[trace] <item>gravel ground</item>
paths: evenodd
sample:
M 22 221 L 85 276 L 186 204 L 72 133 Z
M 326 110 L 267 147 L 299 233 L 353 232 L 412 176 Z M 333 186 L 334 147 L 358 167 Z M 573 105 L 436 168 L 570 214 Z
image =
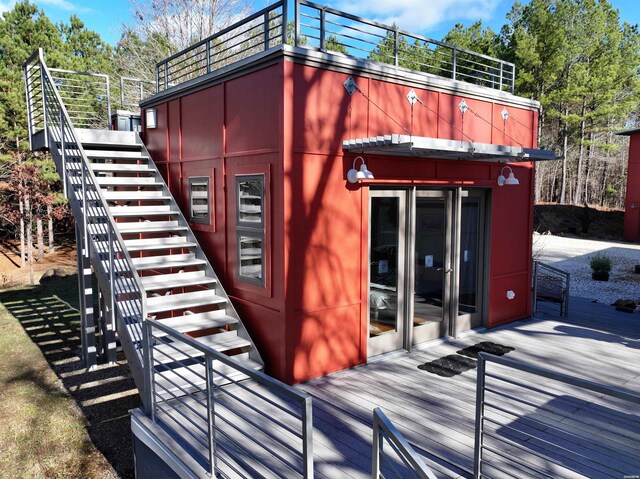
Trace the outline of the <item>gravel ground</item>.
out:
M 533 251 L 534 259 L 554 266 L 571 274 L 570 295 L 595 300 L 602 303 L 611 304 L 617 299 L 629 299 L 640 302 L 640 274 L 634 273 L 634 266 L 640 263 L 640 244 L 617 242 L 589 240 L 548 235 L 533 235 Z M 599 253 L 612 258 L 612 269 L 609 282 L 595 281 L 591 279 L 590 258 Z

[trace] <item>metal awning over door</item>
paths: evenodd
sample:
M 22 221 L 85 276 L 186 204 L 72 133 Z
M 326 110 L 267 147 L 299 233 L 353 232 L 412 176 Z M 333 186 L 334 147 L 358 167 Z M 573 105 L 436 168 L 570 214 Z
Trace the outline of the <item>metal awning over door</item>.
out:
M 559 160 L 554 151 L 514 146 L 500 145 L 444 139 L 395 134 L 388 135 L 365 138 L 348 139 L 343 141 L 343 151 L 358 154 L 397 156 L 424 158 L 433 158 L 453 160 L 484 161 L 500 163 L 511 162 L 522 162 Z

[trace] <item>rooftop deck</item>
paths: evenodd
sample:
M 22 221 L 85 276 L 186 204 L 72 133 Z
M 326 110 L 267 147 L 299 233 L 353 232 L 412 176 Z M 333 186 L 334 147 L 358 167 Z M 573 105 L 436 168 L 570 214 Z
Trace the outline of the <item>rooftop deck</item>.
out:
M 633 392 L 640 387 L 640 316 L 617 312 L 610 306 L 573 298 L 569 320 L 559 320 L 556 315 L 541 314 L 542 319 L 522 321 L 489 331 L 470 334 L 458 340 L 428 344 L 408 354 L 392 354 L 370 364 L 324 377 L 299 386 L 314 397 L 314 443 L 332 451 L 331 457 L 323 457 L 323 449 L 315 448 L 316 471 L 324 477 L 371 478 L 372 409 L 380 407 L 439 477 L 470 477 L 473 469 L 476 370 L 472 369 L 452 377 L 443 377 L 418 369 L 419 365 L 456 352 L 465 347 L 484 341 L 490 341 L 515 348 L 507 357 Z M 555 397 L 543 399 L 557 413 L 546 416 L 547 424 L 562 423 L 594 437 L 586 443 L 576 440 L 579 445 L 563 442 L 567 448 L 604 462 L 620 474 L 597 468 L 585 461 L 572 467 L 574 472 L 555 468 L 549 477 L 618 477 L 640 473 L 640 413 L 637 409 L 606 397 L 577 394 L 569 385 L 555 388 Z M 545 412 L 539 409 L 521 410 L 519 422 L 527 415 L 545 417 Z M 549 383 L 540 386 L 545 390 Z

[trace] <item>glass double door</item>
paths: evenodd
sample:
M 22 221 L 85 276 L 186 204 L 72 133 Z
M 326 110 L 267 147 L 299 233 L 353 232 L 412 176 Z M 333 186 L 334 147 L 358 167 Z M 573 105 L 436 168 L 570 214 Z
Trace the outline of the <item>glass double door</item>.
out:
M 414 344 L 449 335 L 454 336 L 458 330 L 481 325 L 481 284 L 483 237 L 483 195 L 460 189 L 452 190 L 410 190 L 370 190 L 369 309 L 369 356 L 404 348 L 409 349 Z

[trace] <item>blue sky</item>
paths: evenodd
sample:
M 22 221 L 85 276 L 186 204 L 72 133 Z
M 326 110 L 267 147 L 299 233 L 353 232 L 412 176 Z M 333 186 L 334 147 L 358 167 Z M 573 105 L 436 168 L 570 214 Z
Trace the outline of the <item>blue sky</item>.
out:
M 513 4 L 513 0 L 375 0 L 315 0 L 316 2 L 363 17 L 380 21 L 389 24 L 395 22 L 400 28 L 439 40 L 457 22 L 467 25 L 478 19 L 498 32 L 505 21 L 505 15 Z M 106 42 L 115 44 L 119 38 L 122 24 L 131 22 L 131 0 L 30 0 L 39 6 L 54 22 L 67 21 L 70 15 L 74 13 L 84 21 L 87 27 L 98 32 Z M 640 0 L 611 0 L 612 5 L 619 10 L 623 20 L 633 24 L 640 24 Z M 0 14 L 15 5 L 15 0 L 0 0 Z M 265 6 L 269 0 L 253 0 L 256 10 Z

